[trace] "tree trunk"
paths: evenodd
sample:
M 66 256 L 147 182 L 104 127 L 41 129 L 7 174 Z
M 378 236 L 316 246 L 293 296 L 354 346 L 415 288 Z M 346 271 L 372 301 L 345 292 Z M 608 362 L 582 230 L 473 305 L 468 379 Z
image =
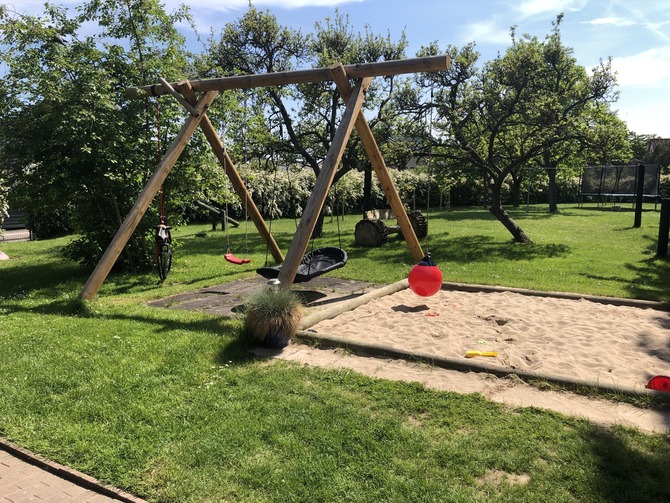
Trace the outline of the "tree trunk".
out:
M 501 188 L 500 184 L 496 183 L 491 186 L 492 205 L 489 210 L 505 227 L 512 235 L 515 242 L 524 243 L 532 243 L 530 239 L 502 207 L 501 198 Z
M 519 208 L 521 204 L 521 186 L 523 178 L 522 176 L 512 176 L 512 202 L 514 208 Z
M 549 205 L 549 209 L 550 213 L 555 213 L 558 211 L 557 206 L 557 197 L 556 174 L 556 167 L 548 167 L 547 170 L 549 178 L 548 193 Z

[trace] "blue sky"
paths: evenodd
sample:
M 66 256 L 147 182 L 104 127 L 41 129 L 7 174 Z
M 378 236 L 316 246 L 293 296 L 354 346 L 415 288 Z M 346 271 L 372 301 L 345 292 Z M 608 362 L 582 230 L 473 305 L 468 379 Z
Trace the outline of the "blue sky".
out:
M 408 57 L 412 57 L 421 46 L 437 40 L 442 48 L 450 44 L 458 46 L 474 41 L 483 61 L 488 61 L 510 45 L 509 29 L 513 25 L 517 25 L 517 33 L 544 37 L 551 29 L 551 23 L 561 11 L 565 14 L 561 30 L 564 45 L 573 48 L 578 64 L 590 69 L 602 59 L 612 57 L 619 84 L 620 99 L 613 106 L 631 130 L 639 134 L 653 134 L 670 139 L 670 0 L 646 0 L 640 3 L 629 0 L 472 0 L 459 1 L 440 0 L 254 0 L 256 8 L 271 10 L 282 24 L 307 32 L 312 30 L 314 23 L 334 14 L 336 8 L 348 16 L 355 27 L 361 29 L 368 23 L 374 33 L 389 33 L 396 39 L 405 30 L 409 43 Z M 228 22 L 236 19 L 247 10 L 248 0 L 163 0 L 169 11 L 181 3 L 188 5 L 202 36 L 207 36 L 212 28 L 217 32 Z M 27 13 L 41 13 L 43 0 L 24 0 L 17 10 Z M 53 2 L 76 6 L 80 1 L 58 0 Z

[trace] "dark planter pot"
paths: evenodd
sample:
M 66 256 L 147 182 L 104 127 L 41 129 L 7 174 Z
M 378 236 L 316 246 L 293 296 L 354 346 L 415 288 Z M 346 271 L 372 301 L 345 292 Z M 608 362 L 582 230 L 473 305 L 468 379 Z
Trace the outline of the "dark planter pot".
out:
M 285 347 L 289 344 L 290 340 L 290 334 L 285 331 L 278 331 L 268 335 L 263 339 L 262 344 L 265 347 L 273 349 L 281 349 Z

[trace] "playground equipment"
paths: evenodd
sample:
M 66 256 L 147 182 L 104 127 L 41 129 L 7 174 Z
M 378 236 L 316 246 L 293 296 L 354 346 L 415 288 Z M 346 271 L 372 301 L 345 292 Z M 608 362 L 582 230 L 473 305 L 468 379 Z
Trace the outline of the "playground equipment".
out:
M 123 222 L 80 293 L 80 298 L 93 299 L 169 173 L 197 128 L 201 128 L 211 147 L 260 234 L 277 263 L 283 263 L 278 276 L 283 288 L 289 288 L 294 281 L 313 231 L 352 131 L 356 127 L 362 143 L 398 222 L 414 260 L 419 261 L 424 255 L 381 153 L 362 109 L 365 93 L 374 77 L 423 72 L 445 71 L 451 63 L 448 55 L 352 65 L 334 64 L 327 68 L 321 68 L 170 83 L 161 78 L 161 83 L 126 90 L 128 98 L 142 98 L 148 95 L 157 96 L 170 94 L 182 104 L 189 114 L 184 124 Z M 339 125 L 287 253 L 284 257 L 245 186 L 234 164 L 223 147 L 221 139 L 206 113 L 220 91 L 316 82 L 334 81 L 346 106 Z
M 580 204 L 586 199 L 595 199 L 599 205 L 609 202 L 618 202 L 625 198 L 632 199 L 638 195 L 637 185 L 642 181 L 642 197 L 657 200 L 659 195 L 660 168 L 658 164 L 647 164 L 633 163 L 625 165 L 591 166 L 585 167 L 581 176 L 580 191 Z
M 420 261 L 411 269 L 408 278 L 409 288 L 416 294 L 423 297 L 430 297 L 439 291 L 442 286 L 442 273 L 432 258 L 430 253 L 427 253 L 424 258 Z
M 201 208 L 209 211 L 212 224 L 212 230 L 216 231 L 218 222 L 220 221 L 222 225 L 222 230 L 226 230 L 227 225 L 229 224 L 236 228 L 240 225 L 238 221 L 229 217 L 226 211 L 206 203 L 202 201 L 196 200 L 195 203 Z
M 323 247 L 311 251 L 303 257 L 298 268 L 294 279 L 294 283 L 306 282 L 316 277 L 336 269 L 343 267 L 347 263 L 348 257 L 347 253 L 339 247 Z M 271 279 L 278 278 L 282 268 L 282 263 L 274 267 L 262 267 L 257 269 L 258 274 L 266 278 Z

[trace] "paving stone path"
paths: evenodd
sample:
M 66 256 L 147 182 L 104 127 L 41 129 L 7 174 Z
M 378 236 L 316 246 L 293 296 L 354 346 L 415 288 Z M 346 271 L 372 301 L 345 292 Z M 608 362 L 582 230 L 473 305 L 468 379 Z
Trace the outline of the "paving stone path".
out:
M 5 440 L 0 440 L 0 503 L 49 502 L 80 503 L 145 503 L 144 501 L 120 490 L 103 485 L 95 479 L 77 471 L 42 458 Z

